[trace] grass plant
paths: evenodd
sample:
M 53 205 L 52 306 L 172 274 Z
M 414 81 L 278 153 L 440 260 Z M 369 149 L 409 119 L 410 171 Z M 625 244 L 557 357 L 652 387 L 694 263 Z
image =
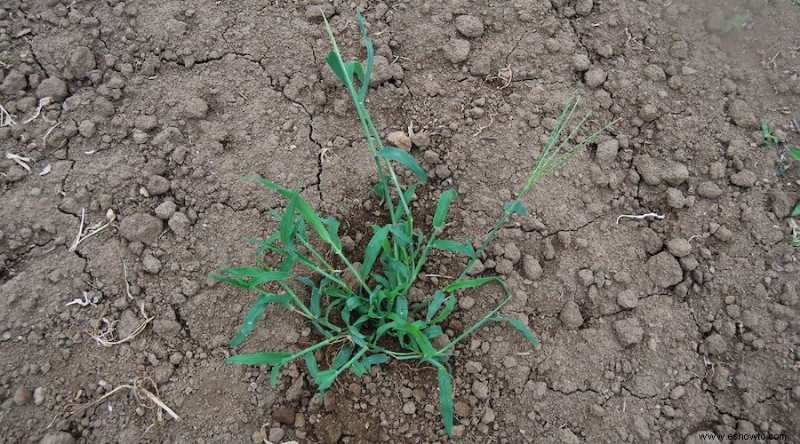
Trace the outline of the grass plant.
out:
M 442 419 L 447 435 L 453 435 L 453 395 L 450 357 L 454 347 L 481 326 L 491 322 L 505 322 L 516 328 L 536 347 L 538 340 L 520 320 L 500 316 L 499 311 L 514 297 L 500 276 L 469 277 L 467 272 L 483 253 L 506 221 L 515 214 L 526 215 L 523 199 L 532 188 L 585 147 L 615 122 L 572 144 L 588 115 L 570 130 L 569 125 L 578 104 L 577 95 L 568 100 L 538 160 L 513 200 L 505 204 L 502 215 L 477 250 L 470 239 L 460 241 L 442 238 L 448 212 L 457 195 L 452 189 L 442 192 L 435 207 L 431 226 L 424 230 L 416 222 L 409 203 L 418 187 L 427 182 L 427 175 L 411 154 L 399 148 L 384 145 L 365 105 L 373 66 L 374 50 L 361 14 L 356 16 L 366 50 L 366 62 L 344 61 L 327 19 L 325 24 L 332 48 L 325 60 L 351 97 L 379 178 L 374 191 L 388 214 L 388 223 L 372 226 L 373 232 L 359 260 L 355 261 L 345 254 L 339 234 L 340 223 L 332 217 L 323 217 L 301 195 L 299 188 L 291 189 L 260 177 L 252 178 L 286 199 L 284 210 L 269 208 L 280 229 L 259 243 L 255 266 L 225 268 L 212 278 L 257 293 L 256 298 L 231 342 L 232 347 L 238 347 L 254 329 L 270 305 L 278 305 L 305 318 L 318 333 L 318 341 L 298 351 L 274 351 L 234 355 L 226 360 L 232 363 L 271 366 L 271 384 L 276 385 L 281 367 L 297 359 L 304 360 L 311 376 L 322 394 L 347 370 L 360 377 L 372 367 L 392 360 L 421 362 L 432 366 L 437 371 Z M 444 345 L 436 346 L 434 339 L 444 334 L 443 327 L 456 308 L 458 296 L 464 291 L 492 283 L 503 294 L 494 307 Z M 416 304 L 409 302 L 409 290 L 418 279 L 426 262 L 435 250 L 452 252 L 465 257 L 465 265 L 457 277 Z M 323 367 L 314 353 L 327 348 L 335 355 L 330 364 Z M 405 185 L 397 173 L 399 167 L 409 170 L 416 179 Z

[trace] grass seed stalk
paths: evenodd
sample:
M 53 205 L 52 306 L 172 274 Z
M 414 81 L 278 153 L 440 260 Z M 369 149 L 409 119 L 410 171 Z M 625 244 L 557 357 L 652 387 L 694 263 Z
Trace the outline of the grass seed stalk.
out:
M 322 217 L 300 194 L 299 188 L 291 189 L 260 177 L 252 178 L 286 199 L 284 211 L 268 208 L 280 229 L 258 244 L 255 266 L 231 267 L 211 276 L 215 279 L 257 293 L 256 298 L 231 342 L 232 347 L 238 347 L 254 329 L 270 305 L 278 305 L 307 319 L 320 336 L 317 342 L 300 350 L 238 354 L 227 359 L 231 363 L 271 366 L 270 384 L 276 385 L 281 367 L 297 359 L 304 360 L 311 376 L 322 394 L 347 370 L 360 377 L 372 367 L 394 360 L 412 360 L 431 365 L 437 372 L 443 425 L 448 435 L 453 435 L 453 402 L 452 373 L 449 359 L 454 347 L 479 327 L 491 322 L 505 322 L 518 329 L 535 347 L 539 341 L 524 323 L 497 314 L 514 297 L 500 276 L 468 277 L 467 272 L 486 249 L 506 221 L 515 214 L 526 215 L 523 199 L 531 189 L 610 127 L 612 122 L 576 143 L 572 143 L 588 115 L 570 130 L 568 128 L 579 101 L 575 94 L 567 101 L 538 160 L 513 200 L 505 204 L 500 218 L 476 250 L 470 238 L 460 241 L 441 238 L 450 207 L 457 195 L 452 189 L 442 192 L 438 199 L 431 225 L 426 232 L 415 223 L 409 203 L 418 186 L 427 182 L 427 175 L 411 154 L 399 148 L 384 145 L 366 107 L 366 100 L 374 59 L 374 50 L 362 15 L 356 15 L 366 51 L 366 61 L 344 61 L 328 21 L 323 18 L 332 48 L 325 60 L 350 95 L 377 171 L 378 181 L 373 189 L 389 216 L 388 224 L 372 226 L 373 232 L 359 261 L 353 261 L 345 255 L 339 235 L 339 222 L 332 217 Z M 455 309 L 458 296 L 464 291 L 491 284 L 503 293 L 498 303 L 481 318 L 444 345 L 434 346 L 434 339 L 443 335 L 443 325 Z M 416 304 L 411 304 L 408 295 L 433 250 L 452 252 L 466 257 L 466 264 L 457 277 Z M 330 365 L 322 368 L 314 353 L 328 348 L 336 354 Z M 397 175 L 398 166 L 414 173 L 415 181 L 406 186 Z

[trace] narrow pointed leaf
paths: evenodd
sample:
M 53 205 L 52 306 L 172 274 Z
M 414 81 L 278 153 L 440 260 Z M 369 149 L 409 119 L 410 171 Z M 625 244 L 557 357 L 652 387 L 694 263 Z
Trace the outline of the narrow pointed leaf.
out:
M 373 236 L 368 244 L 364 254 L 364 260 L 360 271 L 362 279 L 365 279 L 369 274 L 376 260 L 389 233 L 390 227 L 387 225 L 380 228 Z
M 288 352 L 260 352 L 262 353 L 241 354 L 230 357 L 226 359 L 226 362 L 239 364 L 254 365 L 276 365 L 286 362 L 284 361 L 292 356 L 292 354 Z
M 270 294 L 260 296 L 251 307 L 245 317 L 243 323 L 235 337 L 231 341 L 230 345 L 233 347 L 240 345 L 253 330 L 269 304 L 273 303 L 277 303 L 288 307 L 291 298 L 288 294 L 276 295 Z
M 352 355 L 354 348 L 354 344 L 349 343 L 343 347 L 339 352 L 335 358 L 333 362 L 331 367 L 334 369 L 338 369 L 345 365 Z
M 501 317 L 493 317 L 488 320 L 499 322 L 508 322 L 516 328 L 523 333 L 523 334 L 535 347 L 539 347 L 540 344 L 538 340 L 528 327 L 523 324 L 520 320 L 511 318 Z
M 453 429 L 453 422 L 454 408 L 452 382 L 452 378 L 445 366 L 437 363 L 437 373 L 439 385 L 440 404 L 443 422 L 447 435 L 452 437 Z
M 360 29 L 367 53 L 366 68 L 361 81 L 361 86 L 359 94 L 359 98 L 362 102 L 365 100 L 369 87 L 369 83 L 373 69 L 374 61 L 374 50 L 372 42 L 368 36 L 365 22 L 363 17 L 358 11 L 356 14 L 356 18 Z
M 310 374 L 314 380 L 318 379 L 319 370 L 317 362 L 315 357 L 313 351 L 309 351 L 304 354 L 304 358 L 308 369 Z
M 433 325 L 423 330 L 423 332 L 429 339 L 433 339 L 445 333 L 443 331 L 440 325 Z
M 800 203 L 796 205 L 791 214 L 790 217 L 792 217 L 792 218 L 800 216 Z
M 449 189 L 441 194 L 438 200 L 433 220 L 433 228 L 437 230 L 442 228 L 443 226 L 453 198 L 457 196 L 455 189 Z
M 476 258 L 476 253 L 472 244 L 468 241 L 464 243 L 459 243 L 451 240 L 441 239 L 436 239 L 431 245 L 432 248 L 447 251 L 455 252 L 461 254 L 470 258 Z
M 442 289 L 442 291 L 448 292 L 460 289 L 465 289 L 478 287 L 493 281 L 497 281 L 500 279 L 496 276 L 489 276 L 491 277 L 474 278 L 476 279 L 457 280 Z
M 527 210 L 520 201 L 516 201 L 514 202 L 504 203 L 504 210 L 512 214 L 518 214 L 522 216 L 526 216 L 529 214 Z
M 439 309 L 443 303 L 446 297 L 444 293 L 438 290 L 432 295 L 430 304 L 428 305 L 428 309 L 426 315 L 426 321 L 430 322 L 433 317 Z
M 321 219 L 311 205 L 300 196 L 298 194 L 296 202 L 297 211 L 304 220 L 310 225 L 323 241 L 329 244 L 331 243 L 330 237 Z M 252 179 L 277 192 L 286 199 L 290 199 L 296 193 L 271 181 L 260 177 L 249 177 Z
M 387 146 L 378 153 L 378 156 L 388 160 L 391 160 L 399 163 L 405 167 L 413 173 L 425 184 L 428 180 L 427 175 L 422 169 L 417 162 L 416 159 L 403 149 L 391 146 Z
M 445 307 L 439 315 L 434 318 L 431 322 L 434 323 L 440 323 L 450 315 L 454 309 L 457 301 L 455 294 L 451 294 L 447 300 Z

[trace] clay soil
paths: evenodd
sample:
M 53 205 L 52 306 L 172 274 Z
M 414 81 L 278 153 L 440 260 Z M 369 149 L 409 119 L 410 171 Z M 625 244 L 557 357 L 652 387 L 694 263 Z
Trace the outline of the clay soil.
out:
M 347 58 L 364 57 L 354 13 L 363 11 L 378 57 L 368 104 L 380 133 L 411 132 L 412 153 L 432 178 L 414 203 L 420 221 L 430 217 L 438 194 L 451 187 L 459 191 L 446 237 L 482 239 L 524 180 L 566 99 L 575 91 L 581 95 L 580 113 L 592 112 L 587 130 L 619 118 L 615 127 L 526 197 L 529 217 L 515 216 L 502 230 L 474 273 L 503 275 L 517 296 L 503 312 L 524 322 L 541 337 L 542 346 L 534 350 L 517 331 L 502 323 L 483 327 L 456 348 L 453 359 L 457 441 L 468 443 L 537 443 L 702 442 L 704 433 L 756 435 L 757 442 L 800 442 L 800 338 L 798 250 L 789 244 L 800 170 L 787 148 L 800 143 L 800 6 L 793 1 L 578 0 L 398 2 L 232 1 L 4 0 L 0 14 L 0 147 L 0 443 L 371 443 L 447 443 L 439 415 L 436 373 L 426 366 L 398 363 L 377 366 L 361 380 L 348 373 L 320 399 L 302 361 L 283 369 L 276 388 L 269 386 L 268 368 L 228 365 L 223 359 L 239 352 L 297 349 L 316 335 L 299 317 L 272 308 L 245 345 L 234 351 L 228 344 L 255 295 L 213 281 L 207 275 L 226 266 L 253 265 L 256 249 L 247 239 L 263 239 L 277 228 L 265 207 L 284 205 L 272 192 L 240 177 L 255 174 L 301 190 L 322 213 L 337 216 L 357 255 L 382 212 L 371 191 L 375 173 L 348 97 L 324 63 L 329 46 L 319 12 L 326 12 Z M 464 294 L 446 332 L 451 338 L 492 308 L 500 294 L 489 287 Z M 460 271 L 461 259 L 441 254 L 428 265 L 424 285 L 440 284 Z M 181 420 L 156 406 L 144 390 L 163 401 Z M 762 118 L 775 138 L 763 144 Z M 663 217 L 617 218 L 650 213 Z

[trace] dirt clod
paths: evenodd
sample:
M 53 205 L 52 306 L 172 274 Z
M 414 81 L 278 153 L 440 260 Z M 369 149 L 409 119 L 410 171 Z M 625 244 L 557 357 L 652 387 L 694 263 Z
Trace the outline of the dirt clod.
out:
M 619 339 L 623 346 L 628 346 L 636 344 L 642 340 L 644 332 L 638 319 L 634 318 L 628 318 L 614 322 L 614 328 Z
M 276 409 L 272 416 L 274 420 L 282 424 L 293 424 L 295 420 L 295 410 L 287 406 L 281 406 Z
M 55 77 L 49 77 L 41 82 L 37 88 L 36 91 L 37 98 L 51 97 L 54 102 L 61 102 L 67 95 L 67 87 L 64 81 Z
M 468 59 L 471 49 L 471 45 L 469 41 L 461 39 L 451 39 L 442 48 L 444 56 L 448 61 L 455 64 L 464 62 Z
M 730 180 L 732 184 L 745 188 L 749 188 L 754 186 L 757 180 L 757 175 L 753 171 L 747 170 L 743 170 L 732 175 L 731 174 Z
M 410 137 L 405 132 L 399 131 L 393 131 L 386 136 L 386 139 L 389 144 L 396 147 L 401 148 L 406 151 L 410 151 L 412 147 L 412 142 Z
M 728 108 L 728 114 L 731 119 L 737 125 L 744 128 L 756 128 L 758 125 L 758 121 L 754 113 L 748 104 L 744 100 L 736 99 L 731 102 Z
M 484 26 L 479 18 L 471 15 L 460 15 L 455 20 L 455 24 L 459 33 L 468 38 L 477 38 L 484 34 Z
M 129 241 L 134 242 L 140 242 L 147 245 L 154 245 L 163 229 L 163 225 L 161 220 L 148 214 L 142 213 L 138 213 L 125 217 L 121 220 L 119 230 L 121 235 Z
M 76 442 L 75 438 L 70 434 L 63 431 L 51 433 L 45 435 L 38 444 L 75 444 Z
M 662 288 L 667 288 L 677 284 L 683 279 L 683 272 L 677 259 L 668 252 L 664 251 L 652 257 L 647 262 L 647 274 L 656 285 Z
M 559 318 L 565 328 L 572 330 L 576 329 L 583 325 L 584 320 L 581 314 L 579 305 L 573 301 L 567 301 L 562 307 Z

